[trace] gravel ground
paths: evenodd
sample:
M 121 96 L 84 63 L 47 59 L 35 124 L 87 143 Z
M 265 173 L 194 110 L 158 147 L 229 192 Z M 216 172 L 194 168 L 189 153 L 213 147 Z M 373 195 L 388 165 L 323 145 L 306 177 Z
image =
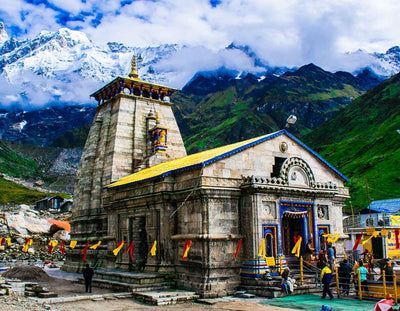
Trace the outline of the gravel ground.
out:
M 184 310 L 190 309 L 192 311 L 216 311 L 221 310 L 244 311 L 288 311 L 294 309 L 288 309 L 258 304 L 263 298 L 248 299 L 229 297 L 216 299 L 214 304 L 195 303 L 191 302 L 164 306 L 154 306 L 144 304 L 131 298 L 127 298 L 119 299 L 115 298 L 84 300 L 51 304 L 43 304 L 31 299 L 21 296 L 0 296 L 0 311 L 37 311 L 41 310 L 62 311 L 116 311 L 133 310 L 142 311 L 151 310 L 155 311 Z M 56 292 L 59 297 L 67 297 L 104 294 L 110 293 L 110 290 L 96 287 L 92 287 L 92 294 L 85 293 L 84 286 L 76 281 L 79 274 L 67 273 L 59 270 L 45 269 L 49 276 L 41 277 L 44 281 L 39 281 L 40 284 L 46 287 L 52 292 Z

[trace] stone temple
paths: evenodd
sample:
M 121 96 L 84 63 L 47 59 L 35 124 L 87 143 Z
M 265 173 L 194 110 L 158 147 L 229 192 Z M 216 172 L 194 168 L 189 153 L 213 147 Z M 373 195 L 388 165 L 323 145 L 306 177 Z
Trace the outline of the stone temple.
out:
M 78 241 L 77 247 L 69 251 L 64 270 L 78 272 L 87 262 L 96 268 L 165 273 L 175 280 L 178 288 L 196 291 L 204 296 L 223 295 L 231 292 L 240 285 L 244 277 L 261 277 L 265 271 L 259 268 L 265 259 L 259 256 L 260 246 L 264 244 L 265 257 L 290 257 L 296 237 L 301 236 L 303 247 L 310 238 L 317 253 L 324 241 L 323 234 L 338 233 L 340 237 L 336 244 L 338 254 L 343 254 L 342 204 L 349 197 L 348 188 L 343 185 L 348 180 L 339 171 L 286 130 L 282 130 L 244 141 L 194 154 L 187 155 L 171 106 L 170 95 L 177 90 L 139 80 L 134 60 L 130 77 L 118 77 L 91 95 L 98 101 L 97 113 L 89 133 L 82 157 L 75 187 L 73 213 L 71 224 L 72 240 Z M 86 263 L 82 258 L 82 251 L 88 240 L 91 246 L 101 240 L 101 245 L 95 250 L 88 249 Z M 115 256 L 112 252 L 120 241 L 125 241 L 125 247 Z M 134 241 L 133 260 L 125 250 Z M 187 252 L 187 258 L 182 257 L 189 240 L 191 245 Z M 156 242 L 155 252 L 150 252 Z

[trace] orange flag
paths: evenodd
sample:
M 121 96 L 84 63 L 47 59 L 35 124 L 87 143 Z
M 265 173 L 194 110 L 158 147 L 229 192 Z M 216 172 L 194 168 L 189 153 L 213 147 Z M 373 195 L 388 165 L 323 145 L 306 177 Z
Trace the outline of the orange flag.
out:
M 188 252 L 191 246 L 192 242 L 191 240 L 186 240 L 185 242 L 183 254 L 183 260 L 186 260 L 187 258 Z
M 70 244 L 69 248 L 70 247 L 72 249 L 74 249 L 76 247 L 77 243 L 77 241 L 71 241 Z
M 25 244 L 22 250 L 23 252 L 27 252 L 30 245 L 32 245 L 33 242 L 32 239 L 29 238 L 25 240 Z
M 117 244 L 117 248 L 114 249 L 113 252 L 116 257 L 123 246 L 125 242 L 126 241 L 122 241 Z
M 153 245 L 151 249 L 151 255 L 154 256 L 156 255 L 156 249 L 157 241 L 154 241 Z
M 97 249 L 97 247 L 103 242 L 99 241 L 98 242 L 98 243 L 90 247 L 90 249 Z

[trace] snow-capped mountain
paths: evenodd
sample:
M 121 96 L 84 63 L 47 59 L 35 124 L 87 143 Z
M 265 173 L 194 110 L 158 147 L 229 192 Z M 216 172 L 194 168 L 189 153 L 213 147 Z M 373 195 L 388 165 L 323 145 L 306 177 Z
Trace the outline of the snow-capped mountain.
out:
M 5 29 L 4 27 L 4 23 L 2 22 L 0 22 L 0 45 L 4 43 L 5 41 L 9 40 L 9 38 L 8 34 Z
M 24 102 L 31 105 L 43 106 L 47 102 L 53 103 L 58 101 L 67 102 L 87 103 L 89 94 L 118 76 L 126 76 L 130 73 L 132 57 L 134 55 L 141 55 L 141 60 L 137 63 L 140 77 L 146 81 L 163 84 L 169 80 L 167 72 L 159 72 L 155 66 L 159 61 L 168 57 L 182 47 L 174 44 L 142 48 L 128 47 L 120 43 L 112 42 L 105 44 L 98 44 L 91 41 L 84 33 L 63 28 L 56 32 L 43 31 L 32 39 L 18 40 L 14 38 L 9 39 L 2 23 L 0 29 L 0 80 L 5 82 L 0 89 L 3 100 L 0 101 L 4 106 Z
M 19 40 L 15 38 L 9 38 L 3 23 L 0 23 L 0 106 L 7 107 L 15 105 L 28 108 L 42 107 L 48 104 L 67 103 L 80 104 L 95 103 L 89 99 L 88 95 L 118 76 L 126 76 L 130 73 L 132 56 L 140 55 L 142 60 L 137 62 L 140 78 L 147 81 L 179 88 L 184 86 L 200 69 L 218 73 L 218 69 L 224 67 L 239 73 L 236 78 L 252 73 L 259 78 L 268 74 L 281 75 L 288 71 L 292 71 L 297 68 L 275 67 L 268 66 L 268 56 L 261 57 L 252 51 L 250 47 L 232 44 L 226 48 L 224 55 L 230 54 L 213 65 L 205 64 L 196 64 L 198 58 L 204 51 L 200 49 L 186 47 L 174 44 L 143 48 L 126 46 L 122 43 L 112 42 L 102 44 L 91 41 L 84 33 L 63 28 L 55 32 L 43 31 L 33 38 Z M 400 47 L 393 47 L 385 53 L 369 53 L 361 50 L 346 55 L 351 62 L 358 64 L 352 74 L 360 73 L 365 68 L 369 68 L 378 75 L 388 77 L 400 71 Z M 246 70 L 242 68 L 235 68 L 234 57 L 241 59 L 246 58 L 252 68 Z M 181 80 L 177 84 L 177 76 Z

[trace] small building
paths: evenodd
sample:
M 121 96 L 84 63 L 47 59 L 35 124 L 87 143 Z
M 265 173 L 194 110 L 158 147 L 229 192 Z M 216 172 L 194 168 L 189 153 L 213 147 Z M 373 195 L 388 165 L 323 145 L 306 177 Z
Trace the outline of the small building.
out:
M 400 258 L 400 245 L 396 245 L 396 233 L 398 241 L 400 238 L 399 233 L 400 225 L 400 199 L 389 199 L 387 200 L 380 200 L 371 202 L 369 206 L 355 215 L 346 216 L 343 221 L 344 231 L 349 234 L 351 239 L 346 243 L 346 248 L 349 252 L 353 247 L 358 238 L 362 235 L 361 239 L 368 242 L 364 244 L 360 243 L 357 248 L 359 254 L 363 253 L 366 249 L 374 254 L 375 258 Z
M 57 196 L 47 197 L 45 198 L 40 200 L 35 203 L 37 211 L 38 210 L 44 210 L 55 209 L 60 210 L 62 204 L 64 200 L 61 196 L 55 195 Z
M 64 203 L 63 201 L 60 208 L 60 212 L 64 213 L 67 212 L 71 212 L 73 204 L 73 200 L 67 200 L 69 199 L 65 200 L 64 199 Z

